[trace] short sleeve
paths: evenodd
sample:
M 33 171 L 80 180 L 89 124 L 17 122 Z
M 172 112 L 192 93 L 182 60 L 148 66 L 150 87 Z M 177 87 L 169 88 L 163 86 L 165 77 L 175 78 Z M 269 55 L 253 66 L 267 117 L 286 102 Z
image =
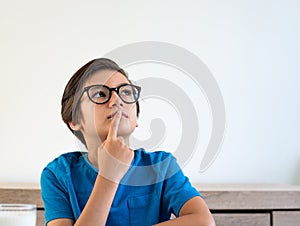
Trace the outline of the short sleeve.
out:
M 196 196 L 201 196 L 201 195 L 191 184 L 188 178 L 183 173 L 175 158 L 172 155 L 168 171 L 173 173 L 169 173 L 169 177 L 165 179 L 164 185 L 164 189 L 163 202 L 164 208 L 167 208 L 169 213 L 172 213 L 178 217 L 181 208 L 187 201 Z
M 41 192 L 42 198 L 44 202 L 46 225 L 49 221 L 60 218 L 65 218 L 74 219 L 69 199 L 69 196 L 62 185 L 52 171 L 46 168 L 45 168 L 42 173 L 41 178 Z

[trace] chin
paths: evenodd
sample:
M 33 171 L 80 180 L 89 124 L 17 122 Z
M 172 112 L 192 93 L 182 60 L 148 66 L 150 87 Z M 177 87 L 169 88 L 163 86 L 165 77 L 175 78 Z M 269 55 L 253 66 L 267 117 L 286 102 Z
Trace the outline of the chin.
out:
M 133 133 L 135 128 L 129 127 L 128 125 L 124 126 L 126 125 L 119 125 L 118 134 L 117 132 L 118 136 L 122 136 L 124 137 L 129 136 Z
M 117 136 L 128 137 L 134 132 L 131 130 L 119 130 L 117 134 Z

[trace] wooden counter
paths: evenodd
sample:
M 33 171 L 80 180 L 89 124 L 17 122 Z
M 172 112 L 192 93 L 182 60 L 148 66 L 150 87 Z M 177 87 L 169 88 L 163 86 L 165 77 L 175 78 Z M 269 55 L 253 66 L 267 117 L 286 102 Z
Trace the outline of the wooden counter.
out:
M 300 225 L 300 186 L 263 184 L 238 184 L 232 185 L 226 184 L 204 185 L 194 184 L 202 194 L 212 213 L 218 226 L 233 226 L 237 225 L 244 226 L 244 225 L 251 226 L 257 225 L 262 226 L 266 225 L 281 226 L 295 226 Z
M 214 216 L 218 226 L 250 226 L 254 225 L 265 226 L 295 226 L 300 225 L 300 186 L 284 185 L 258 184 L 230 184 L 195 184 L 195 186 L 200 191 Z M 44 210 L 43 203 L 40 194 L 40 189 L 38 185 L 30 184 L 0 184 L 0 203 L 28 203 L 37 205 L 38 221 L 37 226 L 42 226 L 44 222 L 43 214 Z

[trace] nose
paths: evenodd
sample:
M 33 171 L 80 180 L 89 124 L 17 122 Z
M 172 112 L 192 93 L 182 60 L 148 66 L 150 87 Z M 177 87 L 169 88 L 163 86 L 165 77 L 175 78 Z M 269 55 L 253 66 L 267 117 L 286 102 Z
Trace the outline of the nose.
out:
M 123 102 L 122 101 L 118 95 L 117 92 L 113 91 L 111 95 L 111 97 L 108 103 L 109 103 L 109 107 L 112 108 L 114 106 L 119 106 L 117 107 L 123 106 Z

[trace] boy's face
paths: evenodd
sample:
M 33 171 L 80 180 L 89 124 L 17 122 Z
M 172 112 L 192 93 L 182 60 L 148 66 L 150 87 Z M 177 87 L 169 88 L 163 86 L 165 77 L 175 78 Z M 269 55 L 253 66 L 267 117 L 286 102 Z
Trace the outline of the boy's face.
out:
M 89 98 L 86 91 L 83 95 L 80 101 L 80 105 L 81 117 L 79 124 L 80 129 L 83 134 L 88 146 L 90 142 L 91 145 L 96 145 L 106 140 L 112 119 L 114 114 L 118 110 L 122 110 L 122 115 L 118 130 L 118 136 L 121 136 L 128 140 L 129 137 L 136 127 L 137 125 L 137 110 L 136 103 L 131 104 L 127 104 L 122 101 L 116 92 L 112 91 L 111 99 L 106 103 L 102 104 L 94 104 Z M 129 84 L 128 79 L 124 75 L 119 72 L 111 71 L 105 70 L 107 71 L 102 71 L 96 72 L 88 79 L 84 85 L 84 87 L 92 85 L 100 84 L 105 85 L 111 88 L 113 87 L 117 87 L 122 84 Z

